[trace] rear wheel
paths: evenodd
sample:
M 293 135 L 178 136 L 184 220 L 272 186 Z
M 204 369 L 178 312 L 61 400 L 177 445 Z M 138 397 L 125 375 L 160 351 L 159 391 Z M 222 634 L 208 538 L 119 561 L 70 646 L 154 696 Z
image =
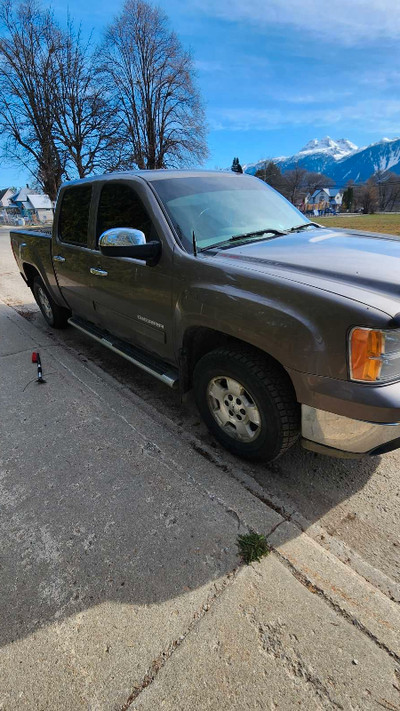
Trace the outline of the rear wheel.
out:
M 68 310 L 61 307 L 56 304 L 50 295 L 39 275 L 36 275 L 34 279 L 32 287 L 32 291 L 36 301 L 48 325 L 54 328 L 59 328 L 61 329 L 66 327 L 70 314 Z
M 196 401 L 200 412 L 207 426 L 222 445 L 235 454 L 245 458 L 255 460 L 272 461 L 284 453 L 298 439 L 300 428 L 300 411 L 291 382 L 283 370 L 272 359 L 245 348 L 220 348 L 205 355 L 196 365 L 194 372 L 194 389 Z

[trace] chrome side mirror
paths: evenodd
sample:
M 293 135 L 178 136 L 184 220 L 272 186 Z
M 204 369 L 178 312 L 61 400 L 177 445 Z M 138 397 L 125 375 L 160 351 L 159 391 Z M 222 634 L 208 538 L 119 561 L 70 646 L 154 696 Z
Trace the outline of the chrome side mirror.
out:
M 112 257 L 124 257 L 137 259 L 145 261 L 150 266 L 154 266 L 159 260 L 161 253 L 161 243 L 157 240 L 146 242 L 146 238 L 143 232 L 130 228 L 114 228 L 104 232 L 99 239 L 99 247 L 102 254 Z
M 104 231 L 99 239 L 99 246 L 102 252 L 103 248 L 112 247 L 128 247 L 142 245 L 146 243 L 146 237 L 142 231 L 130 228 L 115 228 Z

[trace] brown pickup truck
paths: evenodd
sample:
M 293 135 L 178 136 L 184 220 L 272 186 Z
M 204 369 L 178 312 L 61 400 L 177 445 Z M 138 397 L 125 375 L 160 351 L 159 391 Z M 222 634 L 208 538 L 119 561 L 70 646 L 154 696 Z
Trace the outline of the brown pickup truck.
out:
M 107 175 L 68 183 L 60 188 L 52 235 L 23 229 L 11 233 L 11 244 L 21 274 L 32 291 L 47 323 L 57 328 L 70 324 L 172 387 L 179 387 L 183 393 L 193 387 L 199 411 L 215 437 L 235 454 L 252 459 L 273 460 L 287 450 L 300 435 L 305 448 L 335 456 L 358 457 L 386 452 L 400 446 L 400 242 L 396 237 L 332 230 L 310 222 L 281 196 L 258 179 L 233 173 L 169 171 L 147 171 Z

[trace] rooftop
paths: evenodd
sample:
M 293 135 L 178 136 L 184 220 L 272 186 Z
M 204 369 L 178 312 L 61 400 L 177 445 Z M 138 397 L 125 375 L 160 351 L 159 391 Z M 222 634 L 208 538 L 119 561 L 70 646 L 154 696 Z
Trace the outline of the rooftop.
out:
M 27 196 L 28 200 L 35 209 L 52 209 L 52 203 L 47 195 L 30 194 Z

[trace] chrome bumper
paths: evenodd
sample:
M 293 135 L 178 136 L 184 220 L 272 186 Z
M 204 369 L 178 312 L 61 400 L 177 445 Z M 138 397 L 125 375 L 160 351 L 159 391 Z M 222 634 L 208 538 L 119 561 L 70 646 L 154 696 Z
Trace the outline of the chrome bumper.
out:
M 353 458 L 358 458 L 370 454 L 378 454 L 400 447 L 400 423 L 376 423 L 357 420 L 314 408 L 306 405 L 302 405 L 302 444 L 307 449 L 334 456 Z

